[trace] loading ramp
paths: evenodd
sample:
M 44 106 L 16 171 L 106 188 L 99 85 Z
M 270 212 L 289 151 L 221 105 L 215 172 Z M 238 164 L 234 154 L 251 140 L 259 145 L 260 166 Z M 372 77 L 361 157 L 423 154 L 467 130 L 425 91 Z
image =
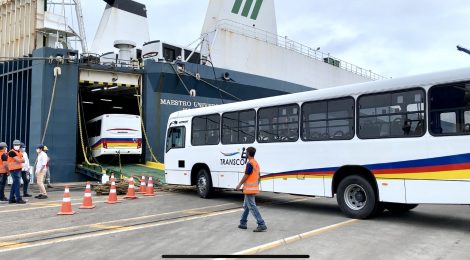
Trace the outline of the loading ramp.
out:
M 155 184 L 165 184 L 165 177 L 164 170 L 154 167 L 146 165 L 140 164 L 125 164 L 120 166 L 118 165 L 102 165 L 101 168 L 96 166 L 83 164 L 79 164 L 76 168 L 76 172 L 89 178 L 100 181 L 104 173 L 105 174 L 109 175 L 113 174 L 118 178 L 134 176 L 135 178 L 140 180 L 141 176 L 152 176 Z

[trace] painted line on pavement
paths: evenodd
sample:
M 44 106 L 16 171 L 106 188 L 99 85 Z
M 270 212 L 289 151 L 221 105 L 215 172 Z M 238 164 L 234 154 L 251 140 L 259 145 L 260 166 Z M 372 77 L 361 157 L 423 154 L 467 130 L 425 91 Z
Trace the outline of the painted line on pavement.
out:
M 27 207 L 18 209 L 4 210 L 0 210 L 0 213 L 4 213 L 17 212 L 33 210 L 40 209 L 56 207 L 60 207 L 63 203 L 56 203 L 58 202 L 62 202 L 62 200 L 58 200 L 60 201 L 40 202 L 36 203 L 35 202 L 34 207 Z M 156 197 L 171 196 L 173 196 L 170 194 L 167 194 L 163 195 L 157 195 Z M 102 201 L 101 200 L 97 201 L 93 200 L 94 203 L 101 203 L 106 202 L 106 200 Z M 140 199 L 144 199 L 155 198 L 155 197 L 137 197 Z M 123 200 L 124 196 L 120 196 L 121 197 L 118 197 L 119 201 L 125 201 L 127 200 Z M 84 199 L 82 198 L 80 199 L 72 199 L 72 201 L 80 201 Z M 72 205 L 80 205 L 83 203 L 72 203 Z M 29 206 L 27 205 L 29 204 L 22 204 L 22 206 Z M 31 203 L 31 204 L 28 205 L 34 205 Z
M 161 216 L 173 214 L 189 212 L 195 210 L 200 210 L 236 204 L 234 203 L 225 203 L 221 204 L 203 207 L 175 211 L 156 214 L 142 216 L 123 219 L 119 219 L 108 221 L 95 223 L 91 224 L 87 224 L 55 229 L 52 229 L 21 234 L 8 236 L 4 236 L 0 237 L 1 240 L 12 240 L 25 238 L 34 236 L 35 235 L 41 235 L 64 231 L 88 227 L 91 227 L 99 225 L 106 225 L 118 222 L 140 220 L 148 218 Z M 0 248 L 2 243 L 0 242 Z
M 155 223 L 151 223 L 133 226 L 119 226 L 115 229 L 109 228 L 110 226 L 106 225 L 110 230 L 100 231 L 91 234 L 73 235 L 56 239 L 46 240 L 42 242 L 27 243 L 20 243 L 12 247 L 0 248 L 0 253 L 10 251 L 35 247 L 54 244 L 71 241 L 108 235 L 118 233 L 143 229 L 156 227 L 166 225 L 188 221 L 229 214 L 242 211 L 242 208 L 237 208 L 218 212 L 214 212 L 201 215 L 185 217 L 173 220 L 168 220 Z M 163 215 L 165 215 L 194 210 L 198 210 L 206 208 L 222 206 L 223 205 L 234 204 L 236 203 L 227 203 L 223 204 L 205 207 L 158 214 L 125 219 L 116 220 L 92 224 L 84 225 L 82 227 L 88 227 L 92 225 L 103 225 L 123 221 L 127 221 Z M 33 233 L 16 235 L 8 237 L 2 237 L 1 240 L 14 237 L 17 239 L 25 236 L 26 235 L 30 236 L 33 234 L 42 234 L 55 231 L 63 231 L 77 228 L 81 226 L 76 226 L 72 227 L 64 228 L 53 230 L 49 230 L 34 232 Z M 269 204 L 279 205 L 308 200 L 316 199 L 316 196 L 311 198 L 300 198 L 278 203 L 267 203 L 263 205 L 271 205 Z
M 360 220 L 357 219 L 351 219 L 342 222 L 319 228 L 306 232 L 295 235 L 268 243 L 251 248 L 241 251 L 235 253 L 232 255 L 252 255 L 260 253 L 264 251 L 272 249 L 286 245 L 305 239 L 331 231 L 335 230 L 341 227 L 349 225 Z

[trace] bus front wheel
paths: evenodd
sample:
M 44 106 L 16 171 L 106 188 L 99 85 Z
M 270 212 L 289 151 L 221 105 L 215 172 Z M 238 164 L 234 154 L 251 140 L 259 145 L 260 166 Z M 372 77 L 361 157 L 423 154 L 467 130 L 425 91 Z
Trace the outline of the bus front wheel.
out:
M 403 213 L 411 210 L 417 207 L 419 205 L 417 204 L 412 204 L 394 203 L 384 203 L 384 207 L 389 211 L 392 213 Z
M 376 193 L 373 188 L 370 182 L 363 177 L 358 175 L 353 175 L 345 178 L 340 182 L 338 187 L 337 194 L 337 201 L 339 206 L 343 213 L 349 217 L 357 219 L 364 219 L 372 217 L 376 214 L 380 207 L 377 198 Z
M 197 180 L 196 184 L 197 190 L 198 195 L 202 198 L 209 198 L 212 193 L 213 190 L 212 181 L 209 173 L 208 170 L 203 168 L 204 169 L 200 169 L 197 176 Z

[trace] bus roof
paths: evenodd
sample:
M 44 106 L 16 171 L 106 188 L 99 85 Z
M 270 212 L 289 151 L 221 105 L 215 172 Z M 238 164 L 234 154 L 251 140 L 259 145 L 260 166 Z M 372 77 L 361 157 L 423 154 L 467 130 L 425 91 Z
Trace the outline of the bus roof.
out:
M 419 87 L 470 80 L 470 67 L 460 69 L 424 74 L 391 79 L 382 80 L 346 85 L 323 89 L 265 98 L 213 106 L 187 110 L 178 111 L 171 114 L 170 118 L 195 116 L 205 114 L 211 114 L 242 110 L 246 109 L 286 104 L 317 100 L 332 99 L 342 97 L 359 95 L 380 92 L 397 90 L 415 87 Z
M 88 121 L 87 123 L 91 123 L 101 119 L 104 117 L 115 118 L 126 118 L 131 117 L 140 118 L 140 116 L 139 115 L 127 114 L 103 114 L 103 115 L 96 117 Z

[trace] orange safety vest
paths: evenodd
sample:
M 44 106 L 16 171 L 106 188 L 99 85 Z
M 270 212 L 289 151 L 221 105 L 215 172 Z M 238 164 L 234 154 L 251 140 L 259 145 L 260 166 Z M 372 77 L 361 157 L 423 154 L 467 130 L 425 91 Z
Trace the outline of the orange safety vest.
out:
M 250 162 L 253 168 L 253 171 L 249 176 L 245 182 L 243 188 L 243 193 L 246 194 L 256 194 L 260 192 L 259 189 L 260 171 L 260 169 L 259 165 L 255 159 L 250 159 L 249 163 Z
M 4 164 L 3 160 L 1 158 L 5 153 L 4 152 L 0 152 L 0 170 L 0 174 L 6 174 L 7 172 L 6 164 Z
M 8 156 L 8 161 L 7 159 L 8 165 L 8 167 L 10 171 L 17 170 L 21 170 L 23 167 L 23 163 L 19 163 L 15 161 L 12 157 Z M 16 158 L 21 159 L 23 159 L 23 155 L 21 151 L 10 150 L 17 154 Z

